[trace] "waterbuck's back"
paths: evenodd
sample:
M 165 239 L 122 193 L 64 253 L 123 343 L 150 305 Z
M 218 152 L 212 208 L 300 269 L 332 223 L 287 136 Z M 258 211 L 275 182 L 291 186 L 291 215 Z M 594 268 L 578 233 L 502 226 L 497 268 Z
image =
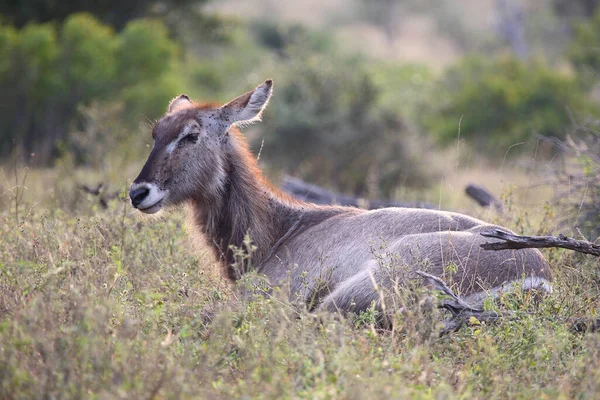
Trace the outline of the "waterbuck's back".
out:
M 384 264 L 393 267 L 424 270 L 452 281 L 464 296 L 495 288 L 504 283 L 535 276 L 550 281 L 550 272 L 541 253 L 533 249 L 494 251 L 486 251 L 479 247 L 485 240 L 478 232 L 495 226 L 465 215 L 441 211 L 401 208 L 388 208 L 372 211 L 350 209 L 318 222 L 318 210 L 309 212 L 303 218 L 317 222 L 291 236 L 261 268 L 261 272 L 277 283 L 291 277 L 291 291 L 297 293 L 313 293 L 317 285 L 327 282 L 329 292 L 344 291 L 343 295 L 355 304 L 364 293 L 366 306 L 375 298 L 373 279 L 377 277 L 380 282 L 390 281 L 384 274 Z

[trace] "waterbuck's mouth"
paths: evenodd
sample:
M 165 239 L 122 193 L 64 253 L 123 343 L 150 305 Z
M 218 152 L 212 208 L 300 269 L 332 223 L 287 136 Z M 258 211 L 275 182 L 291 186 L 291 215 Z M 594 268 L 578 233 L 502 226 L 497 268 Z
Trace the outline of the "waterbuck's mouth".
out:
M 138 207 L 138 210 L 146 214 L 153 214 L 158 212 L 162 208 L 162 204 L 164 199 L 164 197 L 156 202 L 152 205 L 144 208 Z
M 130 189 L 129 194 L 132 206 L 142 212 L 148 214 L 152 214 L 158 212 L 162 207 L 168 195 L 168 189 L 167 191 L 159 189 L 155 184 L 151 183 L 142 182 L 140 183 L 134 183 Z

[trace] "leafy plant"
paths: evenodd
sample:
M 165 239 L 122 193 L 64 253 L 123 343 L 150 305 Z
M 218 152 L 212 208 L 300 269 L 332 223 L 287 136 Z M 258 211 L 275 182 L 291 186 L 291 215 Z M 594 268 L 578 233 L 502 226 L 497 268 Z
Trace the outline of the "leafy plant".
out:
M 423 107 L 422 125 L 443 143 L 450 143 L 458 138 L 463 138 L 478 150 L 497 158 L 503 157 L 510 147 L 517 144 L 530 141 L 539 135 L 563 138 L 572 123 L 572 115 L 585 114 L 587 109 L 584 94 L 573 79 L 550 69 L 539 61 L 528 61 L 524 62 L 512 57 L 504 57 L 489 59 L 478 57 L 470 57 L 448 70 L 435 86 L 430 104 Z M 510 153 L 520 152 L 518 147 Z
M 553 173 L 553 185 L 555 193 L 555 201 L 561 211 L 560 218 L 563 227 L 574 227 L 577 231 L 576 236 L 582 234 L 588 239 L 593 241 L 600 237 L 600 185 L 597 180 L 600 173 L 600 123 L 596 121 L 590 121 L 575 128 L 566 140 L 554 142 L 562 152 L 564 159 Z
M 17 26 L 23 26 L 33 21 L 41 22 L 62 21 L 66 19 L 73 13 L 87 12 L 106 23 L 119 29 L 124 27 L 127 23 L 133 19 L 145 17 L 172 9 L 186 8 L 192 4 L 196 5 L 207 0 L 179 0 L 153 1 L 137 0 L 125 1 L 111 0 L 99 2 L 93 2 L 82 0 L 66 0 L 62 1 L 42 0 L 7 0 L 0 3 L 0 14 L 4 15 L 6 19 Z
M 598 71 L 600 71 L 600 51 L 599 47 L 600 41 L 600 8 L 587 20 L 574 24 L 574 37 L 568 49 L 568 56 L 579 74 L 579 78 L 583 81 L 584 85 L 586 85 L 597 80 Z
M 60 27 L 50 24 L 30 24 L 20 30 L 7 26 L 0 26 L 0 121 L 0 155 L 6 155 L 14 148 L 27 154 L 36 153 L 35 162 L 49 163 L 57 153 L 57 144 L 62 140 L 68 140 L 66 134 L 77 121 L 79 107 L 89 105 L 94 101 L 121 101 L 125 104 L 123 120 L 132 123 L 145 118 L 155 118 L 161 114 L 166 103 L 181 88 L 180 79 L 174 69 L 179 47 L 168 38 L 168 33 L 161 21 L 143 20 L 131 22 L 119 35 L 89 14 L 72 14 Z

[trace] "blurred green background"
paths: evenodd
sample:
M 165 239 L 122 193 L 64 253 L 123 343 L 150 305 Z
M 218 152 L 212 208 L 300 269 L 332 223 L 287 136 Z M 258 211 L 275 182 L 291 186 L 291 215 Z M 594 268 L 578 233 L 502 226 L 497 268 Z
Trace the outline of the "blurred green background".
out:
M 0 6 L 0 155 L 5 171 L 15 165 L 100 172 L 102 181 L 125 187 L 123 171 L 136 171 L 151 146 L 149 127 L 164 111 L 169 100 L 183 91 L 198 101 L 225 101 L 271 77 L 276 81 L 275 95 L 263 123 L 246 130 L 255 151 L 261 150 L 261 163 L 273 179 L 290 174 L 337 191 L 365 197 L 433 197 L 428 190 L 448 173 L 468 164 L 471 175 L 533 158 L 552 160 L 558 150 L 541 137 L 563 140 L 598 114 L 600 51 L 600 13 L 595 0 L 339 0 L 313 1 L 235 0 L 107 1 L 103 2 L 28 0 L 3 2 Z

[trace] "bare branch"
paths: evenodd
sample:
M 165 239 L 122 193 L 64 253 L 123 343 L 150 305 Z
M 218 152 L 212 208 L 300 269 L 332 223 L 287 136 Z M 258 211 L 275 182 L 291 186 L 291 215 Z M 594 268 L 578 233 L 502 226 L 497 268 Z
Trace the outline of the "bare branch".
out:
M 514 234 L 498 229 L 490 230 L 479 233 L 483 236 L 502 240 L 505 242 L 482 243 L 481 247 L 486 250 L 522 249 L 527 248 L 551 248 L 555 247 L 567 249 L 582 253 L 589 254 L 600 257 L 600 245 L 595 244 L 587 241 L 573 239 L 561 234 L 557 237 L 549 236 L 523 236 Z
M 416 273 L 433 285 L 435 289 L 441 291 L 446 295 L 452 298 L 458 305 L 460 307 L 467 309 L 471 309 L 471 307 L 465 302 L 456 295 L 454 293 L 441 278 L 435 276 L 422 271 L 416 271 Z
M 444 328 L 439 336 L 443 336 L 451 332 L 457 331 L 461 327 L 469 322 L 473 318 L 481 322 L 495 322 L 511 314 L 504 314 L 493 311 L 486 311 L 482 309 L 472 307 L 453 292 L 442 279 L 422 271 L 414 271 L 419 275 L 429 282 L 435 289 L 440 291 L 451 299 L 443 299 L 438 305 L 439 308 L 443 308 L 449 311 L 453 317 L 444 322 Z
M 431 284 L 434 289 L 438 290 L 449 297 L 441 300 L 438 304 L 438 308 L 442 308 L 448 310 L 453 316 L 444 322 L 444 328 L 440 333 L 440 337 L 452 332 L 459 330 L 464 325 L 472 324 L 472 318 L 475 318 L 478 322 L 495 323 L 507 318 L 514 318 L 524 314 L 510 311 L 499 312 L 493 311 L 487 311 L 477 308 L 471 306 L 455 294 L 442 279 L 422 271 L 415 271 L 415 273 L 423 278 Z M 597 318 L 591 319 L 584 318 L 568 319 L 559 318 L 569 325 L 569 330 L 574 333 L 593 332 L 600 330 L 600 319 Z

